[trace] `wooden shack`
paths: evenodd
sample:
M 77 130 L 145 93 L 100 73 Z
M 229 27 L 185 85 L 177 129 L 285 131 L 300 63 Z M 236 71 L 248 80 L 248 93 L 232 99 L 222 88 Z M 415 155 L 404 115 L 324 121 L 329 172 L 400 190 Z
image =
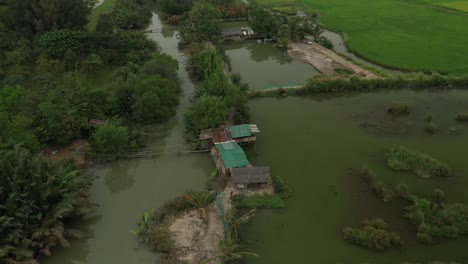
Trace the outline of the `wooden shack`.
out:
M 230 181 L 233 186 L 237 189 L 254 189 L 272 185 L 272 181 L 270 175 L 270 167 L 244 167 L 242 168 L 231 168 L 231 177 Z
M 250 165 L 250 164 L 242 148 L 235 141 L 226 142 L 217 144 L 216 143 L 212 150 L 212 155 L 215 162 L 216 168 L 218 172 L 224 175 L 230 175 L 231 169 L 234 168 L 239 168 L 244 167 Z
M 256 134 L 260 132 L 256 124 L 242 124 L 240 125 L 231 126 L 227 127 L 227 130 L 231 132 L 232 139 L 236 141 L 236 142 L 240 144 L 244 143 L 255 142 L 256 140 Z

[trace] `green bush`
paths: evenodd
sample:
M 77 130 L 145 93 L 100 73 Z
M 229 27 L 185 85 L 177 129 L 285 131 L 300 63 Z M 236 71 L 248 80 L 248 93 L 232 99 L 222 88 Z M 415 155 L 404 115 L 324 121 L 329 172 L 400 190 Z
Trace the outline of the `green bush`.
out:
M 151 228 L 150 227 L 148 241 L 153 248 L 157 251 L 160 252 L 169 253 L 173 248 L 174 247 L 170 232 L 166 226 L 156 226 Z
M 387 112 L 393 115 L 405 115 L 409 114 L 410 108 L 409 104 L 405 103 L 394 103 L 388 108 Z
M 425 131 L 430 134 L 434 134 L 436 132 L 438 128 L 436 124 L 435 123 L 431 121 L 431 122 L 426 123 L 425 127 Z
M 321 37 L 318 38 L 317 43 L 324 47 L 329 49 L 333 49 L 333 44 L 330 40 L 326 38 L 321 36 Z
M 343 235 L 344 239 L 360 246 L 371 249 L 375 249 L 382 250 L 391 247 L 395 245 L 401 245 L 403 244 L 398 234 L 387 230 L 388 225 L 381 219 L 375 219 L 367 220 L 367 219 L 362 222 L 361 228 L 343 228 Z
M 291 190 L 290 186 L 286 184 L 283 178 L 279 176 L 274 176 L 272 179 L 272 183 L 276 194 L 280 195 L 283 199 L 288 199 L 291 195 Z
M 393 147 L 388 154 L 387 163 L 389 167 L 397 171 L 406 171 L 411 172 L 418 176 L 425 178 L 429 178 L 433 176 L 447 177 L 451 175 L 451 169 L 445 164 L 428 156 L 415 152 L 400 146 L 401 147 Z

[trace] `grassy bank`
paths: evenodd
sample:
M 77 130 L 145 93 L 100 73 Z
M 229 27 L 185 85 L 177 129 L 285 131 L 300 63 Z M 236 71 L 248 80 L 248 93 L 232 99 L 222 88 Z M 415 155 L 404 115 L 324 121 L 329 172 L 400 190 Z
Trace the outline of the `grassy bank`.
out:
M 463 59 L 468 56 L 468 51 L 465 47 L 468 42 L 468 33 L 466 25 L 468 25 L 468 16 L 462 13 L 453 12 L 435 5 L 414 1 L 382 0 L 371 1 L 367 0 L 348 1 L 344 0 L 297 0 L 296 2 L 308 5 L 316 12 L 320 14 L 320 22 L 334 30 L 344 32 L 347 39 L 347 44 L 349 48 L 369 60 L 379 64 L 411 70 L 426 70 L 457 74 L 462 74 L 468 72 L 468 66 Z M 270 5 L 284 2 L 289 5 L 292 0 L 257 0 L 262 4 Z
M 94 9 L 89 17 L 89 22 L 87 26 L 88 30 L 90 31 L 94 31 L 100 15 L 103 14 L 110 14 L 112 11 L 115 4 L 117 0 L 105 0 L 103 4 L 98 7 Z

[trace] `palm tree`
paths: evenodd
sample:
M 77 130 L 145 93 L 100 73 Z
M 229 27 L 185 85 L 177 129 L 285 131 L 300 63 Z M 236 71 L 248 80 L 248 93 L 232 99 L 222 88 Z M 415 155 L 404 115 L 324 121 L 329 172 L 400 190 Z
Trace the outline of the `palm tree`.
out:
M 313 27 L 312 26 L 312 30 L 311 33 L 313 37 L 315 42 L 317 42 L 317 40 L 318 40 L 320 36 L 324 31 L 321 26 L 317 23 L 315 23 Z
M 81 171 L 71 162 L 64 162 L 52 164 L 40 156 L 34 156 L 27 150 L 18 145 L 12 149 L 0 151 L 0 246 L 0 262 L 21 262 L 34 263 L 33 257 L 38 254 L 50 255 L 50 249 L 56 245 L 68 246 L 69 244 L 65 237 L 80 237 L 81 235 L 78 231 L 65 229 L 62 219 L 85 214 L 90 208 L 87 198 L 87 191 L 91 183 L 91 177 Z
M 206 191 L 201 191 L 197 192 L 192 192 L 188 194 L 184 194 L 182 197 L 186 200 L 193 206 L 199 209 L 201 214 L 204 219 L 207 219 L 207 206 L 213 201 L 215 196 L 214 192 Z
M 236 213 L 234 209 L 229 210 L 225 215 L 225 220 L 229 223 L 231 230 L 232 233 L 234 233 L 234 237 L 235 241 L 239 241 L 238 234 L 238 225 L 248 223 L 249 219 L 255 216 L 255 208 L 248 211 L 244 214 L 238 218 L 236 217 Z

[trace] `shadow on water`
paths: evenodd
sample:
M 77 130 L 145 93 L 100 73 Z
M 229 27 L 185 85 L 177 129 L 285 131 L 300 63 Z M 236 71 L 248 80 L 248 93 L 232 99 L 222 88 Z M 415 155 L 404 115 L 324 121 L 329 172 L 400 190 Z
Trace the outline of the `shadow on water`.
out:
M 121 160 L 93 167 L 93 173 L 96 177 L 91 188 L 90 201 L 98 205 L 96 209 L 86 217 L 74 221 L 71 226 L 85 232 L 85 238 L 71 241 L 71 247 L 66 249 L 60 248 L 53 249 L 53 257 L 45 257 L 41 259 L 41 263 L 50 264 L 96 264 L 109 263 L 118 264 L 155 263 L 157 255 L 139 244 L 137 239 L 129 231 L 137 227 L 137 223 L 144 212 L 152 208 L 157 208 L 162 205 L 164 201 L 169 200 L 189 189 L 195 190 L 204 188 L 205 183 L 209 176 L 213 166 L 208 154 L 189 154 L 183 155 L 161 154 L 147 159 Z M 188 99 L 195 89 L 185 69 L 187 56 L 178 50 L 177 45 L 176 32 L 168 30 L 163 33 L 151 33 L 147 36 L 158 43 L 162 51 L 170 55 L 179 61 L 178 75 L 182 84 L 182 90 L 181 99 L 175 116 L 167 123 L 154 127 L 151 141 L 147 147 L 152 148 L 164 146 L 184 145 L 184 126 L 183 117 L 190 104 Z M 150 29 L 162 29 L 159 18 L 154 13 Z M 169 146 L 161 149 L 168 150 Z

